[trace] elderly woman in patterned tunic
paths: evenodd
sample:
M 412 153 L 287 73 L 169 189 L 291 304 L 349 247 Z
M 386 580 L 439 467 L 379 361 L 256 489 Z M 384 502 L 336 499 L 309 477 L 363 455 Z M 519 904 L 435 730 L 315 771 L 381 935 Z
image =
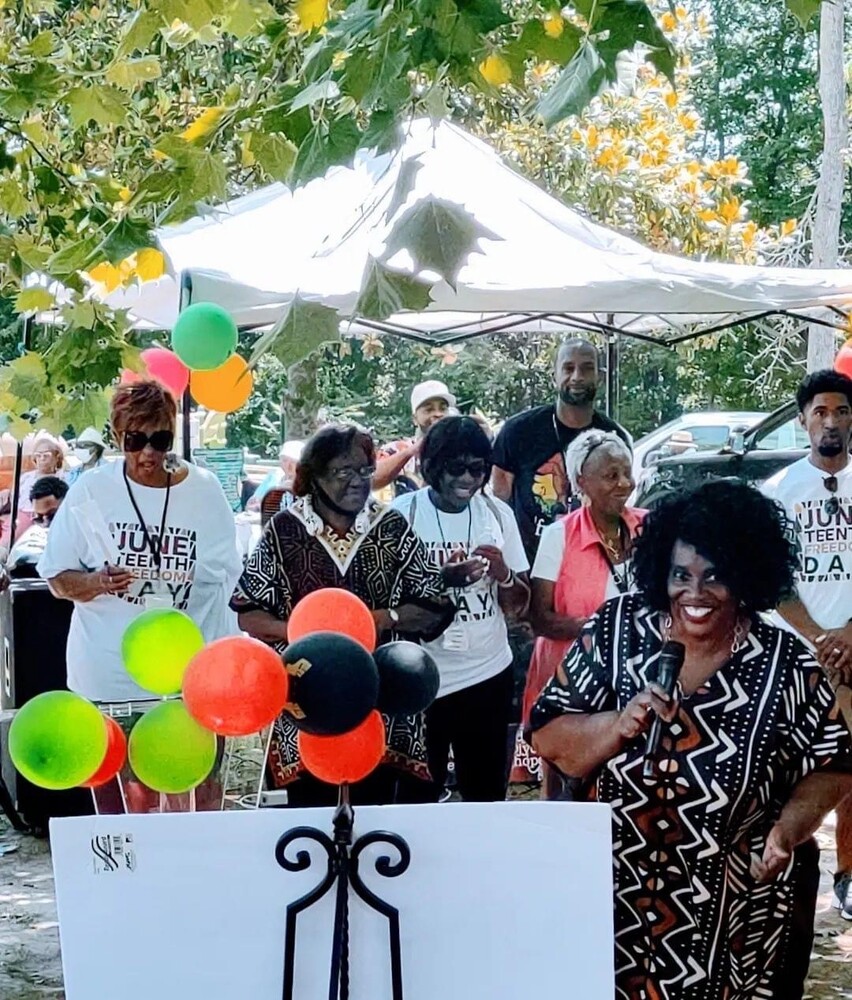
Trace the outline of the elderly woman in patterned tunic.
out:
M 436 638 L 453 617 L 453 610 L 444 597 L 443 575 L 430 566 L 425 548 L 402 515 L 370 498 L 370 484 L 375 468 L 375 452 L 371 436 L 355 426 L 331 426 L 323 428 L 305 444 L 294 482 L 295 503 L 273 517 L 248 562 L 230 603 L 243 630 L 283 652 L 287 642 L 287 621 L 298 600 L 319 588 L 340 587 L 355 593 L 372 610 L 380 640 Z M 353 803 L 382 804 L 394 801 L 427 801 L 430 787 L 423 735 L 423 716 L 384 719 L 388 730 L 388 748 L 382 765 L 369 777 L 351 787 Z M 321 805 L 334 803 L 337 791 L 306 773 L 298 756 L 295 727 L 284 714 L 274 726 L 267 771 L 272 785 L 287 788 L 290 805 Z
M 782 509 L 744 484 L 718 480 L 666 500 L 648 516 L 633 558 L 639 592 L 610 600 L 587 624 L 533 710 L 534 747 L 566 775 L 593 780 L 597 798 L 612 805 L 614 830 L 616 995 L 623 1000 L 800 1000 L 808 964 L 818 879 L 818 853 L 812 835 L 827 812 L 852 788 L 852 741 L 836 705 L 832 689 L 812 655 L 796 637 L 765 622 L 758 613 L 773 608 L 792 585 L 796 554 Z M 671 698 L 655 681 L 660 649 L 668 638 L 683 643 L 686 653 L 678 687 Z M 655 779 L 642 779 L 646 734 L 655 715 L 664 721 Z

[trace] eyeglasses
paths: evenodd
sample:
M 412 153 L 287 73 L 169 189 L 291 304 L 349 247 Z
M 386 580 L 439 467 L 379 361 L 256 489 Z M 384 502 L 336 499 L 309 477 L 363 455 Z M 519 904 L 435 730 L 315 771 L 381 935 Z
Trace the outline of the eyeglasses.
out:
M 825 505 L 824 510 L 827 515 L 832 516 L 838 513 L 840 505 L 839 499 L 836 495 L 838 488 L 838 480 L 836 476 L 832 475 L 823 479 L 823 484 L 827 491 L 832 495 Z
M 328 478 L 332 478 L 341 483 L 348 483 L 355 479 L 366 480 L 371 480 L 376 471 L 374 466 L 364 466 L 358 469 L 349 467 L 343 468 L 329 468 L 326 474 Z
M 445 467 L 448 474 L 455 477 L 462 476 L 467 471 L 475 478 L 480 478 L 486 475 L 486 463 L 481 460 L 477 460 L 470 462 L 466 462 L 462 460 L 454 460 L 447 463 Z
M 172 448 L 174 440 L 174 432 L 167 430 L 160 430 L 148 435 L 140 431 L 126 431 L 123 436 L 123 450 L 132 454 L 143 450 L 149 443 L 153 450 L 162 453 L 168 452 Z

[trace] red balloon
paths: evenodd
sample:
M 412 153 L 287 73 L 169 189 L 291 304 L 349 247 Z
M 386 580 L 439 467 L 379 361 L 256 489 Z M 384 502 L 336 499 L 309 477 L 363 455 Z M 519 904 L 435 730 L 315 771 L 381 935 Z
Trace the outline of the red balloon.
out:
M 141 374 L 127 369 L 122 369 L 119 381 L 121 385 L 128 385 L 139 381 L 145 377 Z
M 113 718 L 105 716 L 107 731 L 107 749 L 103 762 L 91 778 L 82 783 L 82 787 L 95 788 L 105 784 L 115 778 L 124 765 L 127 755 L 127 738 L 119 725 Z
M 836 356 L 834 366 L 836 371 L 852 378 L 852 347 L 845 343 Z
M 190 662 L 184 675 L 182 691 L 186 709 L 200 725 L 222 736 L 243 736 L 258 732 L 278 717 L 288 700 L 289 679 L 280 656 L 264 643 L 248 637 L 227 637 L 212 642 L 197 653 Z
M 160 382 L 169 389 L 176 398 L 180 398 L 189 384 L 190 374 L 189 370 L 178 357 L 175 353 L 168 349 L 155 347 L 147 349 L 141 352 L 141 357 L 145 364 L 150 377 Z
M 375 649 L 377 640 L 375 623 L 370 610 L 357 596 L 341 588 L 324 588 L 306 595 L 294 608 L 288 620 L 287 629 L 288 642 L 292 643 L 307 635 L 318 632 L 333 632 L 345 635 L 357 641 L 371 654 Z
M 319 736 L 300 731 L 298 735 L 298 748 L 304 766 L 314 777 L 331 784 L 354 783 L 368 776 L 380 763 L 386 748 L 386 736 L 384 723 L 380 713 L 374 709 L 364 722 L 348 732 L 338 736 Z

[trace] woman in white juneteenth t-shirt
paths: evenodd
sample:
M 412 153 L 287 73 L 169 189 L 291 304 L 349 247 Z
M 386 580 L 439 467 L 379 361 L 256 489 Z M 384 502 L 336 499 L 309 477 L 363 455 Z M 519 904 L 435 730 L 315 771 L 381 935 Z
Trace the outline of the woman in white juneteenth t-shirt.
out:
M 510 721 L 513 682 L 505 613 L 519 614 L 526 610 L 529 593 L 525 577 L 529 567 L 513 513 L 506 504 L 482 493 L 491 469 L 491 442 L 474 419 L 452 416 L 439 421 L 426 433 L 421 452 L 421 468 L 428 487 L 399 497 L 392 505 L 404 515 L 426 546 L 433 563 L 440 568 L 449 562 L 459 562 L 460 576 L 457 588 L 449 592 L 457 610 L 453 623 L 437 641 L 423 644 L 438 664 L 441 680 L 438 698 L 426 712 L 427 755 L 436 795 L 440 794 L 446 779 L 449 751 L 452 746 L 459 792 L 465 801 L 492 801 L 504 799 L 507 781 L 507 729 Z
M 124 669 L 120 652 L 122 638 L 128 624 L 148 607 L 176 607 L 194 620 L 208 642 L 240 631 L 227 603 L 242 567 L 236 548 L 234 518 L 218 482 L 209 471 L 179 462 L 175 472 L 166 472 L 163 462 L 173 443 L 176 407 L 173 397 L 156 382 L 143 381 L 119 387 L 112 401 L 112 430 L 126 457 L 93 469 L 75 483 L 51 525 L 47 546 L 37 568 L 55 595 L 75 601 L 67 645 L 68 688 L 94 701 L 107 703 L 151 699 L 155 696 L 137 686 Z

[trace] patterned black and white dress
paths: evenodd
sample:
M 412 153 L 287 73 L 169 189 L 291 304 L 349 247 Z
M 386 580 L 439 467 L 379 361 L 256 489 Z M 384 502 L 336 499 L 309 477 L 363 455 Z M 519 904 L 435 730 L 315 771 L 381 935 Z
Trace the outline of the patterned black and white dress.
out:
M 603 766 L 596 778 L 597 799 L 613 805 L 616 997 L 632 1000 L 788 1000 L 801 995 L 812 931 L 812 910 L 818 876 L 816 848 L 811 844 L 797 850 L 788 869 L 772 883 L 758 884 L 749 876 L 750 855 L 762 856 L 766 837 L 797 782 L 816 770 L 852 772 L 852 742 L 823 673 L 804 646 L 790 634 L 756 620 L 741 649 L 694 694 L 684 699 L 662 742 L 659 778 L 649 783 L 641 778 L 645 738 L 640 738 Z M 661 644 L 660 616 L 645 606 L 641 595 L 626 595 L 605 604 L 587 624 L 566 657 L 561 672 L 547 685 L 531 716 L 533 730 L 566 713 L 590 713 L 620 709 L 654 677 Z
M 346 537 L 339 537 L 314 511 L 309 498 L 305 496 L 272 518 L 247 563 L 230 603 L 234 611 L 262 610 L 286 621 L 297 603 L 308 594 L 322 588 L 337 587 L 352 591 L 372 610 L 391 608 L 413 602 L 428 605 L 442 597 L 444 587 L 439 573 L 429 563 L 425 547 L 400 513 L 370 499 Z M 385 718 L 388 746 L 383 763 L 420 777 L 428 778 L 422 716 Z M 285 714 L 275 722 L 267 765 L 268 776 L 275 787 L 283 787 L 305 773 L 298 754 L 296 728 Z M 282 653 L 286 642 L 275 646 Z

